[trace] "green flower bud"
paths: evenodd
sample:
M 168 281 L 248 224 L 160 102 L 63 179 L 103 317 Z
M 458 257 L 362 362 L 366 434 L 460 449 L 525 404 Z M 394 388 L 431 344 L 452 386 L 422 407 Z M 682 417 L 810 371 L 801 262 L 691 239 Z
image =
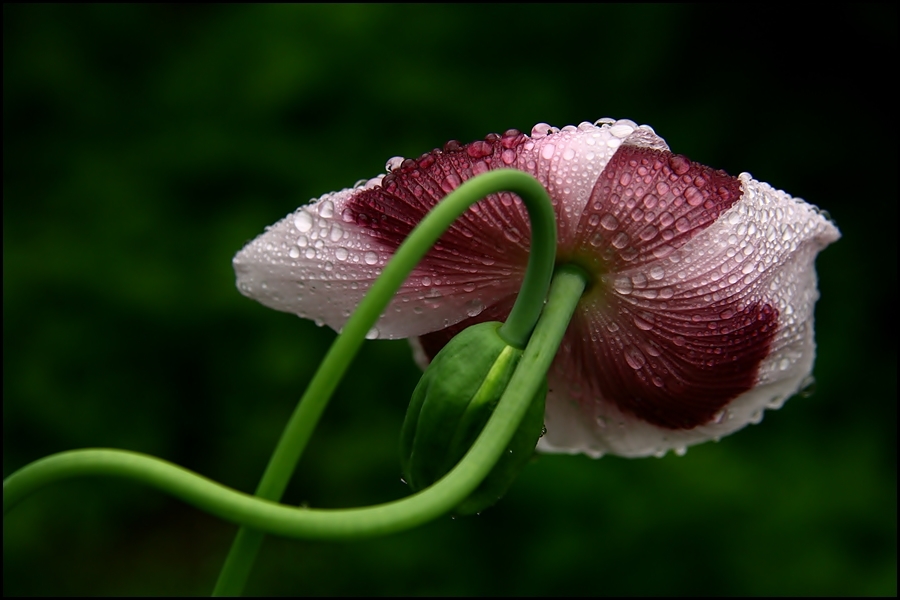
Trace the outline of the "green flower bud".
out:
M 503 341 L 498 332 L 502 322 L 485 322 L 466 329 L 451 340 L 434 358 L 414 391 L 401 432 L 401 465 L 404 476 L 413 491 L 419 491 L 431 485 L 452 469 L 470 448 L 486 423 L 507 386 L 524 352 Z M 454 510 L 459 514 L 475 514 L 494 504 L 506 491 L 531 457 L 543 430 L 544 407 L 547 388 L 546 379 L 532 400 L 521 423 L 509 445 L 492 470 L 476 490 Z

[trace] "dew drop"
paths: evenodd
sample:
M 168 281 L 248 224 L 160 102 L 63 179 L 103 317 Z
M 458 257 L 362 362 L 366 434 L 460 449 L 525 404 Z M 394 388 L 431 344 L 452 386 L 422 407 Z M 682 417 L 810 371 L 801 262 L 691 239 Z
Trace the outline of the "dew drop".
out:
M 467 303 L 466 307 L 466 311 L 469 317 L 475 317 L 479 315 L 483 311 L 485 307 L 480 299 L 475 299 Z
M 665 272 L 663 268 L 659 266 L 655 266 L 650 269 L 649 274 L 651 278 L 658 281 L 664 278 Z
M 658 234 L 658 230 L 655 226 L 651 225 L 647 225 L 639 231 L 639 236 L 642 240 L 647 241 L 651 240 Z
M 624 248 L 628 243 L 629 240 L 628 235 L 623 232 L 619 232 L 612 240 L 612 244 L 615 248 L 620 249 Z
M 683 175 L 690 171 L 691 163 L 689 159 L 682 155 L 672 155 L 669 159 L 669 166 L 676 175 Z
M 377 339 L 379 335 L 379 331 L 378 331 L 377 327 L 374 327 L 368 331 L 366 335 L 366 339 Z
M 334 208 L 334 204 L 329 200 L 325 200 L 318 205 L 318 212 L 320 216 L 327 219 L 333 217 Z
M 609 213 L 607 213 L 601 218 L 600 222 L 601 226 L 608 230 L 614 230 L 620 225 L 616 217 Z
M 336 260 L 343 261 L 347 259 L 349 255 L 349 251 L 344 247 L 340 247 L 336 249 L 335 254 Z
M 805 378 L 801 384 L 801 388 L 798 394 L 800 397 L 807 398 L 812 396 L 815 392 L 816 387 L 816 383 L 814 377 L 810 375 Z
M 375 265 L 378 261 L 378 257 L 376 253 L 371 251 L 367 251 L 364 256 L 364 260 L 366 264 L 371 265 Z
M 624 355 L 626 363 L 633 369 L 638 370 L 642 368 L 646 363 L 646 359 L 642 352 L 637 347 L 630 345 L 624 349 Z
M 444 177 L 440 184 L 441 189 L 446 193 L 450 193 L 460 185 L 461 179 L 456 174 L 452 173 Z
M 521 236 L 517 229 L 513 228 L 509 229 L 504 228 L 504 234 L 505 238 L 511 242 L 516 243 L 521 242 Z
M 698 206 L 703 203 L 704 198 L 701 192 L 695 187 L 691 186 L 684 190 L 683 194 L 689 205 L 694 207 Z
M 630 294 L 633 290 L 633 286 L 631 278 L 624 276 L 619 276 L 614 280 L 613 285 L 614 289 L 621 294 L 626 295 Z
M 652 324 L 644 320 L 637 316 L 633 316 L 633 321 L 635 325 L 639 329 L 646 331 L 652 330 L 653 326 Z
M 385 170 L 389 173 L 399 168 L 402 164 L 405 158 L 400 156 L 396 156 L 389 159 L 388 160 L 385 165 Z
M 291 259 L 296 259 L 300 257 L 300 251 L 298 247 L 294 246 L 292 246 L 289 251 L 289 255 Z
M 312 229 L 313 223 L 312 216 L 304 210 L 300 209 L 294 216 L 294 224 L 298 231 L 305 233 Z

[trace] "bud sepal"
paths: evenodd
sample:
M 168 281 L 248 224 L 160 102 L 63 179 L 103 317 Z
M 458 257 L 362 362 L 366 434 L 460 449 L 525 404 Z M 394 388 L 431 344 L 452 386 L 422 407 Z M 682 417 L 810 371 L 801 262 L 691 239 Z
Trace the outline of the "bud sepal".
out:
M 471 447 L 485 425 L 506 388 L 524 352 L 505 342 L 499 334 L 500 322 L 486 322 L 468 328 L 452 339 L 434 358 L 414 391 L 401 432 L 401 465 L 404 476 L 413 491 L 419 491 L 433 484 L 453 468 Z M 521 470 L 529 461 L 543 430 L 544 407 L 547 389 L 545 381 L 531 401 L 523 419 L 502 456 L 479 487 L 454 510 L 459 514 L 475 514 L 494 504 L 507 490 Z

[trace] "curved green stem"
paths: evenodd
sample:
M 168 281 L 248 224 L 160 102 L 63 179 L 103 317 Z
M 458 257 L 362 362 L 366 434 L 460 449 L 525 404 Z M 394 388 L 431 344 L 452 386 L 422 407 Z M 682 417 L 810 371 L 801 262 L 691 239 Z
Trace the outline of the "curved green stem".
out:
M 123 477 L 155 487 L 219 517 L 265 533 L 306 539 L 339 540 L 357 539 L 398 532 L 426 522 L 449 511 L 470 494 L 486 476 L 509 443 L 552 361 L 585 285 L 586 278 L 580 271 L 563 267 L 558 272 L 551 287 L 546 307 L 525 350 L 520 363 L 489 421 L 469 451 L 457 466 L 434 485 L 404 499 L 370 507 L 353 509 L 307 509 L 283 505 L 229 488 L 167 461 L 143 454 L 114 449 L 88 449 L 63 452 L 38 460 L 19 470 L 4 481 L 4 514 L 30 494 L 52 483 L 81 476 L 102 475 Z
M 355 356 L 365 337 L 409 274 L 452 223 L 471 206 L 489 194 L 506 191 L 518 194 L 527 208 L 532 228 L 531 252 L 524 282 L 509 320 L 514 323 L 509 330 L 500 332 L 505 341 L 522 348 L 540 313 L 553 270 L 556 248 L 556 227 L 554 211 L 547 192 L 537 180 L 521 171 L 501 169 L 482 174 L 464 183 L 438 203 L 414 229 L 397 250 L 334 342 L 289 421 L 273 454 L 256 492 L 257 496 L 271 500 L 280 500 L 306 444 L 335 388 Z M 241 529 L 232 546 L 214 591 L 215 595 L 238 594 L 242 590 L 262 541 L 262 533 Z
M 522 288 L 509 318 L 499 332 L 507 342 L 520 348 L 524 346 L 541 311 L 555 261 L 556 235 L 554 211 L 544 188 L 532 177 L 520 171 L 504 169 L 485 173 L 466 182 L 437 205 L 422 221 L 398 249 L 331 347 L 284 430 L 257 489 L 256 496 L 265 500 L 279 500 L 311 435 L 332 393 L 370 330 L 407 276 L 454 220 L 484 196 L 501 191 L 513 192 L 521 197 L 528 211 L 532 228 L 531 254 Z M 282 514 L 287 508 L 273 503 L 261 510 L 259 501 L 219 485 L 164 461 L 139 454 L 108 450 L 86 450 L 52 456 L 25 467 L 4 482 L 4 510 L 8 509 L 24 495 L 22 490 L 33 489 L 61 478 L 87 474 L 109 474 L 139 479 L 176 495 L 221 517 L 247 525 L 239 531 L 215 589 L 216 594 L 240 594 L 262 540 L 262 531 L 317 537 L 315 525 L 294 525 L 260 516 L 260 510 Z M 468 489 L 463 492 L 449 494 L 435 503 L 436 493 L 427 494 L 430 500 L 413 500 L 429 508 L 422 513 L 424 521 L 450 509 L 472 491 Z M 407 517 L 391 511 L 411 509 L 393 509 L 383 505 L 363 514 L 370 523 L 411 523 Z M 350 536 L 365 535 L 358 524 L 350 527 L 345 515 L 335 513 Z M 465 487 L 477 485 L 490 469 L 481 469 Z M 325 537 L 341 537 L 341 526 L 322 530 Z M 467 468 L 463 468 L 450 482 L 472 477 Z M 231 500 L 220 506 L 211 499 L 211 492 Z M 485 464 L 494 465 L 496 457 Z

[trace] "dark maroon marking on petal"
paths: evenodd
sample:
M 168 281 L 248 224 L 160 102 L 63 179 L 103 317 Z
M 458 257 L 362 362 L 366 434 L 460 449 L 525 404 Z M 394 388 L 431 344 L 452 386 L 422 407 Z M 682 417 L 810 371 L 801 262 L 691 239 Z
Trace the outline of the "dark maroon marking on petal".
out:
M 619 300 L 614 300 L 610 305 L 585 307 L 576 313 L 563 345 L 564 356 L 557 357 L 557 361 L 567 377 L 587 383 L 589 393 L 582 400 L 588 402 L 597 397 L 613 402 L 621 410 L 647 422 L 666 429 L 690 429 L 716 420 L 728 403 L 756 385 L 760 364 L 769 354 L 777 328 L 778 311 L 769 304 L 754 304 L 744 307 L 718 305 L 682 312 L 671 311 L 650 313 Z
M 505 321 L 511 310 L 515 300 L 515 295 L 500 301 L 493 305 L 488 307 L 477 316 L 469 318 L 449 327 L 419 337 L 420 344 L 429 360 L 433 359 L 442 348 L 454 337 L 469 326 L 489 321 Z
M 349 201 L 343 212 L 343 218 L 365 229 L 372 238 L 392 250 L 396 249 L 431 208 L 463 182 L 483 172 L 510 166 L 508 152 L 516 159 L 518 146 L 529 139 L 518 131 L 510 130 L 503 135 L 491 134 L 484 139 L 463 146 L 455 141 L 448 142 L 442 150 L 435 150 L 414 160 L 404 160 L 400 167 L 385 175 L 380 186 L 358 192 Z M 468 211 L 452 225 L 426 257 L 420 268 L 435 270 L 466 270 L 496 263 L 524 266 L 527 262 L 527 253 L 530 243 L 530 227 L 526 212 L 520 200 L 512 194 L 502 193 L 489 196 Z
M 720 170 L 715 170 L 669 152 L 624 144 L 618 149 L 596 182 L 576 230 L 577 245 L 574 258 L 589 262 L 594 258 L 602 260 L 604 268 L 612 271 L 637 266 L 666 256 L 713 223 L 741 198 L 740 180 Z

